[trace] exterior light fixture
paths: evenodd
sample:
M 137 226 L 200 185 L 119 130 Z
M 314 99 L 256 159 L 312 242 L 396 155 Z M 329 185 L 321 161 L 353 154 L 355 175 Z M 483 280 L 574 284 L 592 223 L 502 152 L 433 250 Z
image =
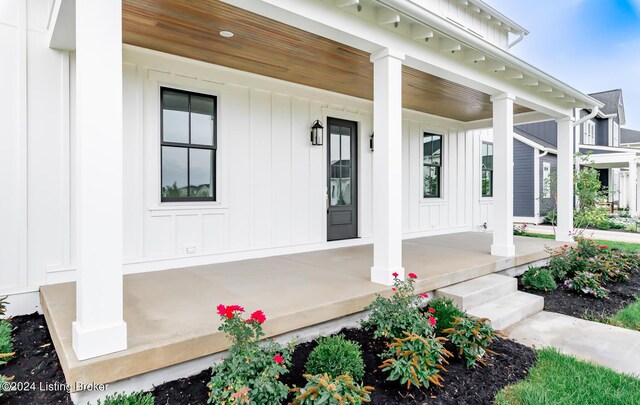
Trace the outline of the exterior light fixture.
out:
M 374 150 L 374 133 L 372 133 L 369 140 L 369 144 L 371 152 L 375 151 Z
M 221 30 L 219 34 L 223 37 L 228 38 L 230 38 L 234 36 L 234 33 L 230 31 L 223 30 L 222 32 Z
M 310 138 L 312 145 L 321 146 L 323 145 L 323 130 L 324 128 L 319 120 L 315 120 L 311 128 Z

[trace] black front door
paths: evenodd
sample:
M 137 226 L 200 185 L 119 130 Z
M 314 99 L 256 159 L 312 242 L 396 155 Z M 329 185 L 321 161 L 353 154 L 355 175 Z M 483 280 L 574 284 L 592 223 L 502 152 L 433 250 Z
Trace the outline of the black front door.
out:
M 335 240 L 353 238 L 357 238 L 357 123 L 340 119 L 328 118 L 327 156 L 328 176 L 327 240 Z

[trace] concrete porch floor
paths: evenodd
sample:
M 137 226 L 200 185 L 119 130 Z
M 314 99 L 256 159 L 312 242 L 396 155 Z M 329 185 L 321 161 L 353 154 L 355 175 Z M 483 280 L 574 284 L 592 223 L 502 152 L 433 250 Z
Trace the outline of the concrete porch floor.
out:
M 40 291 L 42 308 L 67 381 L 73 387 L 78 383 L 109 383 L 227 350 L 227 340 L 217 329 L 220 323 L 215 308 L 220 303 L 243 305 L 248 312 L 263 309 L 268 319 L 264 326 L 267 336 L 275 336 L 359 312 L 372 301 L 376 293 L 390 293 L 390 288 L 369 282 L 369 273 L 372 262 L 372 245 L 357 246 L 146 273 L 124 275 L 124 317 L 128 327 L 128 350 L 79 362 L 72 349 L 71 324 L 75 317 L 75 282 L 43 286 Z M 499 272 L 547 258 L 544 247 L 561 245 L 555 241 L 535 238 L 515 237 L 516 257 L 502 258 L 489 255 L 492 234 L 469 232 L 405 240 L 403 244 L 403 259 L 406 273 L 413 272 L 418 275 L 417 288 L 421 293 L 495 272 Z

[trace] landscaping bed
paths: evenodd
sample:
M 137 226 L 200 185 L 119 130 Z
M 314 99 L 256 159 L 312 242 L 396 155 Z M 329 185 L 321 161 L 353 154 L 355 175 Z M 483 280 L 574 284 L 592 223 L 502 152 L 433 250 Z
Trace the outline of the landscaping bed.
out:
M 630 275 L 629 282 L 608 283 L 606 287 L 609 291 L 608 298 L 601 299 L 588 295 L 578 294 L 565 288 L 560 284 L 556 290 L 549 292 L 545 292 L 531 289 L 524 286 L 522 282 L 522 276 L 518 277 L 518 285 L 519 289 L 526 292 L 544 297 L 544 310 L 580 318 L 609 317 L 636 301 L 636 297 L 640 297 L 640 274 L 636 273 Z
M 359 329 L 346 329 L 341 332 L 346 339 L 357 342 L 362 346 L 365 369 L 364 384 L 374 386 L 375 390 L 371 394 L 372 404 L 486 404 L 493 403 L 496 393 L 506 386 L 524 379 L 535 362 L 536 356 L 531 349 L 506 339 L 498 339 L 490 346 L 496 355 L 488 355 L 485 366 L 479 364 L 468 369 L 463 360 L 456 357 L 450 358 L 444 374 L 443 388 L 416 389 L 406 390 L 395 382 L 386 382 L 386 376 L 378 367 L 382 361 L 377 357 L 385 348 L 385 341 L 373 338 L 372 333 Z M 36 391 L 5 392 L 0 402 L 14 404 L 72 404 L 68 393 L 62 390 L 50 390 L 44 391 L 37 389 L 40 384 L 64 384 L 64 377 L 42 315 L 33 314 L 13 318 L 15 358 L 0 370 L 4 375 L 15 376 L 15 381 L 35 383 Z M 207 385 L 211 379 L 211 368 L 196 375 L 162 384 L 152 389 L 156 404 L 206 404 L 209 392 Z M 305 382 L 302 376 L 309 353 L 317 346 L 316 340 L 295 347 L 289 372 L 279 378 L 288 385 L 304 386 Z M 454 351 L 453 345 L 447 344 L 449 350 Z
M 9 377 L 14 376 L 13 383 L 26 385 L 19 391 L 5 391 L 0 398 L 0 403 L 29 405 L 36 404 L 72 404 L 69 394 L 64 390 L 65 379 L 55 350 L 45 323 L 44 316 L 35 314 L 13 317 L 10 322 L 13 327 L 13 343 L 15 355 L 9 362 L 0 368 L 0 373 Z

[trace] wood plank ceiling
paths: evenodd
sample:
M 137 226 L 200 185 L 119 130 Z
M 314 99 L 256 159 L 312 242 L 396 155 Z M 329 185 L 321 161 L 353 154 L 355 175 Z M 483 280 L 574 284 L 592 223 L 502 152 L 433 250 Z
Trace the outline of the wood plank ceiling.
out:
M 371 100 L 373 96 L 373 66 L 368 53 L 246 11 L 215 0 L 123 0 L 123 43 L 134 45 L 322 89 Z M 403 107 L 465 122 L 492 117 L 492 105 L 489 95 L 461 85 L 405 66 L 403 70 Z M 224 38 L 218 33 L 223 30 L 234 32 L 233 38 Z M 530 111 L 522 106 L 514 106 L 514 113 Z

